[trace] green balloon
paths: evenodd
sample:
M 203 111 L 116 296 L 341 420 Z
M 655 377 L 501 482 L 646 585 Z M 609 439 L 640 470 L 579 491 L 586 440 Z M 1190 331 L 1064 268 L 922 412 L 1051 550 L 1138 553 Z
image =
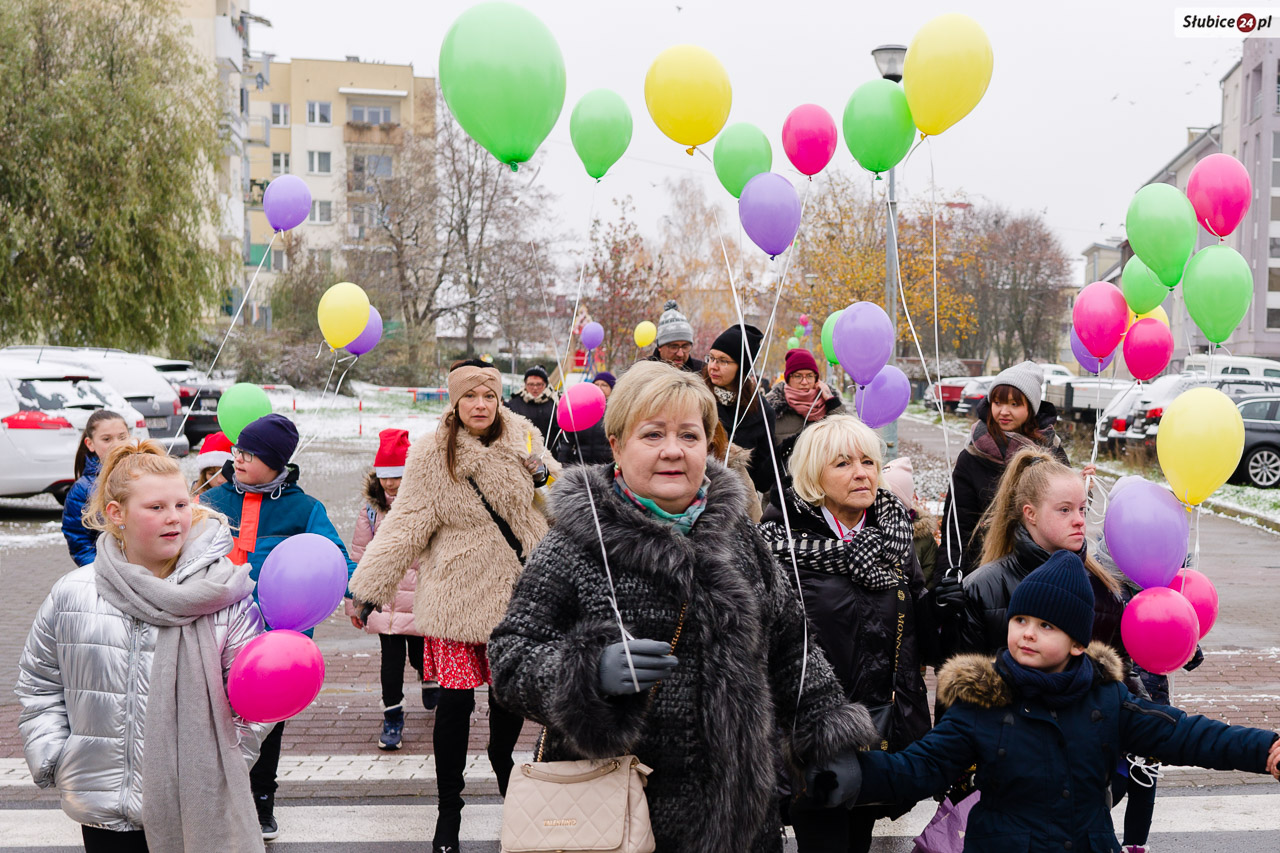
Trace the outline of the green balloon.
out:
M 633 126 L 631 114 L 624 100 L 617 93 L 607 89 L 596 89 L 584 95 L 575 106 L 570 119 L 570 134 L 573 145 L 587 172 L 591 177 L 599 180 L 627 149 L 632 136 Z
M 1135 253 L 1166 287 L 1174 288 L 1182 278 L 1184 269 L 1195 248 L 1198 229 L 1194 208 L 1184 193 L 1172 185 L 1157 183 L 1148 185 L 1139 190 L 1129 205 L 1125 222 L 1128 239 Z
M 800 342 L 797 336 L 790 336 L 787 341 L 787 345 L 788 349 L 796 349 L 800 347 Z
M 1161 304 L 1171 292 L 1135 254 L 1125 265 L 1121 277 L 1122 292 L 1129 307 L 1135 314 L 1142 314 L 1152 310 Z
M 911 147 L 916 131 L 904 91 L 899 84 L 885 79 L 877 79 L 866 83 L 856 89 L 847 103 L 843 117 L 843 129 L 846 143 L 853 156 L 863 168 L 876 173 L 886 172 L 901 161 Z
M 1210 341 L 1220 344 L 1228 338 L 1247 313 L 1253 294 L 1253 275 L 1248 263 L 1236 250 L 1224 245 L 1212 245 L 1195 254 L 1186 265 L 1182 283 L 1185 305 L 1191 318 Z
M 822 326 L 821 335 L 821 344 L 825 359 L 829 364 L 834 365 L 838 364 L 838 359 L 836 355 L 833 340 L 833 335 L 836 323 L 843 310 L 843 309 L 836 311 L 829 315 Z
M 720 135 L 714 147 L 713 162 L 717 176 L 724 187 L 736 198 L 740 197 L 743 188 L 752 177 L 770 170 L 772 163 L 772 151 L 768 138 L 760 129 L 750 123 L 737 123 L 726 128 Z
M 256 420 L 272 412 L 272 405 L 265 391 L 259 386 L 249 383 L 237 383 L 226 390 L 218 400 L 217 413 L 217 421 L 224 434 L 234 445 L 244 427 Z
M 539 18 L 520 6 L 505 2 L 484 2 L 464 11 L 454 22 L 445 37 L 441 48 L 438 74 L 441 91 L 450 111 L 464 130 L 500 161 L 513 167 L 529 160 L 555 125 L 564 103 L 566 79 L 563 57 L 554 36 Z

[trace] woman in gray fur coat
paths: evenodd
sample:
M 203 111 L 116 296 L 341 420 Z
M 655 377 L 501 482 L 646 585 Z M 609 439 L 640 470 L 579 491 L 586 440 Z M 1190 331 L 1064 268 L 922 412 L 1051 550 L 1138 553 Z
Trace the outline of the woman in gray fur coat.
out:
M 707 458 L 709 437 L 717 419 L 714 399 L 696 375 L 648 361 L 635 366 L 618 382 L 604 420 L 617 465 L 572 467 L 559 480 L 551 502 L 556 524 L 533 552 L 515 588 L 506 616 L 489 641 L 494 689 L 503 705 L 546 725 L 544 760 L 601 759 L 632 753 L 652 768 L 647 793 L 657 847 L 665 853 L 733 853 L 782 850 L 777 802 L 778 743 L 793 771 L 812 773 L 876 738 L 866 708 L 849 703 L 816 643 L 805 644 L 805 617 L 798 596 L 746 514 L 746 489 L 740 477 Z M 603 538 L 622 620 L 630 636 L 632 670 L 627 661 L 600 551 Z

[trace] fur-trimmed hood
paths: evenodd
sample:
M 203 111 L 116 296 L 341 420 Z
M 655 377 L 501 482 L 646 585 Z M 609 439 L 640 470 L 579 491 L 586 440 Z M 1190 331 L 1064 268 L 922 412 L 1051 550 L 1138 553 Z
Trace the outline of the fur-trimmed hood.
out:
M 957 655 L 949 661 L 938 674 L 938 701 L 946 707 L 961 701 L 983 708 L 1005 707 L 1013 703 L 1013 693 L 1011 687 L 995 668 L 995 659 L 977 654 Z M 1085 651 L 1095 664 L 1095 684 L 1122 682 L 1127 670 L 1118 653 L 1109 646 L 1100 642 L 1092 642 Z
M 363 491 L 363 495 L 367 503 L 381 515 L 385 515 L 390 509 L 391 505 L 383 488 L 375 472 L 369 471 L 366 475 Z

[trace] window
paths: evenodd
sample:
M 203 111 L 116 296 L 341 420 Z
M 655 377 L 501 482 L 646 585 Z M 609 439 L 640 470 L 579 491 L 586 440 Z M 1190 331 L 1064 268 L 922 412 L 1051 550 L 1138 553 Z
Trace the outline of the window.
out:
M 308 151 L 308 162 L 307 171 L 311 174 L 331 174 L 331 153 L 326 151 Z
M 1273 196 L 1271 199 L 1271 206 L 1270 217 L 1271 221 L 1280 221 L 1280 196 Z
M 1243 419 L 1256 420 L 1270 420 L 1270 410 L 1274 403 L 1268 400 L 1259 400 L 1257 401 L 1251 401 L 1240 406 L 1240 414 Z
M 270 264 L 272 271 L 277 272 L 284 272 L 288 270 L 287 254 L 281 250 L 272 250 Z
M 1280 369 L 1265 368 L 1263 372 L 1263 376 L 1270 378 L 1280 378 Z
M 288 127 L 290 124 L 290 105 L 286 103 L 271 103 L 271 125 L 277 127 Z
M 332 122 L 331 109 L 331 102 L 311 101 L 307 101 L 307 123 L 313 125 L 330 125 Z
M 1262 109 L 1262 65 L 1260 64 L 1252 70 L 1250 77 L 1250 88 L 1251 100 L 1250 121 L 1257 119 L 1261 115 Z
M 1269 257 L 1274 258 L 1280 258 L 1280 238 L 1274 237 L 1269 238 Z
M 309 220 L 309 222 L 316 224 L 328 224 L 332 222 L 332 201 L 321 201 L 313 200 Z
M 332 266 L 332 250 L 311 250 L 310 256 L 314 264 L 322 268 L 328 268 Z
M 349 185 L 356 192 L 372 192 L 377 180 L 389 178 L 392 174 L 392 159 L 391 155 L 357 154 L 352 157 L 352 180 Z
M 1249 375 L 1249 369 L 1242 367 L 1228 367 L 1220 372 L 1223 374 L 1232 375 Z
M 351 121 L 356 123 L 383 124 L 392 122 L 391 106 L 380 106 L 352 105 L 350 110 L 351 114 Z
M 286 152 L 272 152 L 272 175 L 276 176 L 290 173 L 290 153 Z

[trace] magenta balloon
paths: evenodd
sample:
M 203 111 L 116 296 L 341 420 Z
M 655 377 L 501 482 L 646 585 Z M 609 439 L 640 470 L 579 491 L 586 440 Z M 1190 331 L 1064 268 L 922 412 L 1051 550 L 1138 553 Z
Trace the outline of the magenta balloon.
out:
M 857 388 L 855 395 L 856 414 L 868 427 L 879 428 L 897 420 L 905 411 L 910 400 L 911 390 L 910 382 L 903 371 L 892 365 L 886 365 L 869 384 Z
M 801 219 L 801 203 L 789 179 L 775 173 L 767 172 L 756 175 L 747 182 L 739 199 L 739 215 L 744 229 L 755 244 L 773 258 L 785 251 L 795 238 Z
M 383 330 L 382 318 L 376 308 L 371 305 L 369 312 L 369 319 L 365 328 L 356 339 L 344 347 L 347 352 L 357 356 L 365 354 L 370 351 L 379 343 Z
M 832 336 L 833 346 L 838 361 L 858 385 L 866 385 L 872 382 L 886 364 L 893 350 L 895 333 L 887 314 L 880 306 L 870 302 L 857 302 L 843 309 L 835 325 Z
M 583 382 L 569 388 L 564 394 L 557 405 L 557 422 L 561 429 L 570 432 L 577 432 L 590 428 L 600 421 L 606 408 L 606 398 L 602 390 L 592 382 Z
M 790 162 L 802 173 L 809 176 L 816 174 L 826 167 L 834 154 L 838 141 L 836 125 L 831 115 L 823 107 L 812 104 L 804 104 L 792 110 L 784 122 L 782 133 L 783 148 Z
M 281 175 L 270 182 L 264 194 L 263 201 L 264 212 L 271 227 L 276 231 L 288 231 L 305 221 L 310 213 L 312 200 L 310 190 L 302 179 L 295 175 Z
M 1126 366 L 1135 379 L 1143 381 L 1148 380 L 1160 374 L 1168 365 L 1174 349 L 1174 343 L 1170 329 L 1157 319 L 1146 318 L 1137 321 L 1131 326 L 1126 334 L 1123 345 L 1123 353 Z
M 1117 567 L 1137 585 L 1144 588 L 1167 587 L 1181 568 L 1186 557 L 1189 532 L 1189 514 L 1169 490 L 1145 480 L 1136 480 L 1126 484 L 1122 492 L 1113 489 L 1104 520 L 1104 535 L 1108 551 Z
M 1136 663 L 1153 674 L 1169 674 L 1182 666 L 1193 657 L 1199 636 L 1198 616 L 1190 601 L 1178 592 L 1163 586 L 1142 590 L 1126 606 L 1122 619 L 1121 629 L 1124 646 Z
M 1199 624 L 1199 639 L 1203 639 L 1213 627 L 1219 612 L 1219 596 L 1213 583 L 1203 573 L 1185 568 L 1168 586 L 1188 599 L 1196 612 Z
M 589 322 L 583 328 L 580 336 L 583 347 L 589 350 L 593 350 L 603 342 L 604 332 L 602 325 L 597 322 Z
M 1108 282 L 1094 282 L 1082 289 L 1075 301 L 1072 317 L 1073 326 L 1086 350 L 1096 357 L 1103 358 L 1115 351 L 1125 333 L 1129 310 L 1121 290 Z
M 228 698 L 233 709 L 245 720 L 261 723 L 275 723 L 289 718 L 304 710 L 315 698 L 324 684 L 325 666 L 321 652 L 311 639 L 300 633 L 287 630 L 275 630 L 254 637 L 239 651 L 230 668 L 227 680 Z
M 348 575 L 348 564 L 339 547 L 326 537 L 312 533 L 302 533 L 288 537 L 274 548 L 264 562 L 258 578 L 257 592 L 262 616 L 271 628 L 305 631 L 316 626 L 331 614 L 341 602 L 346 590 Z
M 1249 208 L 1252 195 L 1252 186 L 1250 176 L 1246 168 L 1239 160 L 1225 153 L 1215 153 L 1201 160 L 1193 169 L 1189 177 L 1186 191 L 1194 209 L 1200 225 L 1216 236 L 1225 237 L 1239 225 Z
M 1071 349 L 1077 361 L 1083 369 L 1094 375 L 1098 375 L 1108 367 L 1114 359 L 1115 352 L 1113 351 L 1104 358 L 1100 359 L 1090 353 L 1084 346 L 1075 330 L 1073 325 L 1069 333 Z

